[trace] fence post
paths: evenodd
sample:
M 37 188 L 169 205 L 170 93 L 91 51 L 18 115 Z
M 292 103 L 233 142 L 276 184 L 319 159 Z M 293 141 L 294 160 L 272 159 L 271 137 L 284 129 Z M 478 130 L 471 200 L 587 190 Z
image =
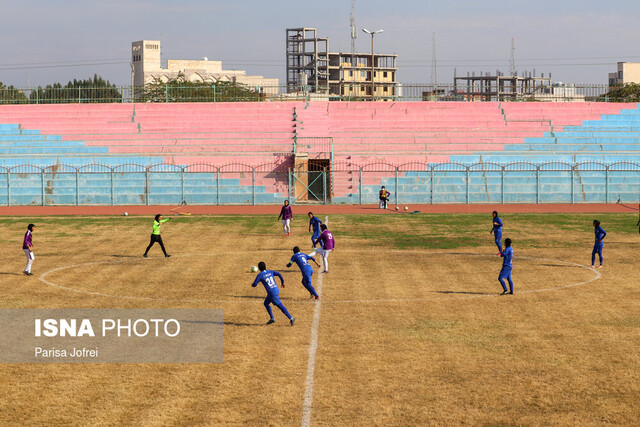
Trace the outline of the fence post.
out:
M 113 207 L 115 203 L 114 200 L 114 175 L 113 168 L 110 168 L 110 182 L 111 200 L 111 204 Z
M 182 167 L 181 170 L 181 203 L 184 203 L 185 201 L 185 192 L 184 188 L 185 184 L 184 167 Z
M 76 206 L 80 205 L 79 204 L 79 174 L 78 169 L 76 169 L 75 174 L 75 181 L 76 187 L 75 191 L 76 201 Z
M 165 85 L 165 103 L 168 103 L 168 85 Z
M 434 204 L 434 168 L 432 164 L 431 169 L 430 190 L 430 204 Z
M 609 203 L 609 165 L 606 165 L 605 168 L 605 203 Z
M 147 166 L 145 169 L 145 188 L 146 198 L 145 196 L 147 206 L 149 205 L 150 191 L 149 171 L 149 169 Z
M 536 204 L 539 204 L 539 193 L 540 193 L 539 189 L 540 173 L 540 169 L 538 165 L 536 167 Z
M 256 186 L 255 171 L 255 167 L 252 167 L 252 205 L 256 206 Z
M 220 167 L 216 168 L 216 197 L 217 205 L 220 205 Z
M 45 193 L 44 174 L 44 169 L 42 169 L 41 172 L 41 205 L 44 206 L 45 206 Z
M 327 203 L 327 190 L 326 167 L 323 167 L 323 205 L 326 205 Z
M 470 187 L 469 183 L 470 177 L 470 169 L 468 165 L 466 168 L 466 204 L 469 204 L 469 193 Z
M 362 167 L 360 167 L 359 172 L 359 204 L 362 205 L 362 189 L 363 175 L 363 171 Z
M 570 176 L 571 180 L 571 186 L 570 184 L 571 194 L 571 202 L 573 205 L 574 201 L 574 166 L 571 166 Z
M 396 205 L 400 204 L 399 203 L 398 198 L 398 168 L 396 165 L 395 170 L 395 193 Z
M 503 165 L 501 168 L 501 204 L 504 204 L 505 202 L 505 190 L 504 186 L 505 176 L 505 169 Z

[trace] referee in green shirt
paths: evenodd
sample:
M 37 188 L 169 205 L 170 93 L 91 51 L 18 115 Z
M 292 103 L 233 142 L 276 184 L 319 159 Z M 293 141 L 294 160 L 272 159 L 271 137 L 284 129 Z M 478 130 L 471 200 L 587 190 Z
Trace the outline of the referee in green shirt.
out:
M 166 219 L 162 219 L 162 214 L 156 214 L 152 229 L 152 233 L 151 235 L 150 242 L 143 256 L 146 258 L 149 250 L 154 244 L 154 243 L 158 242 L 163 252 L 165 257 L 169 257 L 172 255 L 167 254 L 160 234 L 160 229 L 161 225 L 171 219 L 171 217 Z

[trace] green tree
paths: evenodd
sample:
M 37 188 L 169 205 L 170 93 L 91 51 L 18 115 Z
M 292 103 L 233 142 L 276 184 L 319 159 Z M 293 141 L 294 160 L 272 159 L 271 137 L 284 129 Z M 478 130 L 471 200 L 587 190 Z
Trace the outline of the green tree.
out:
M 32 103 L 97 103 L 122 102 L 122 95 L 115 85 L 104 79 L 96 74 L 93 78 L 82 80 L 76 80 L 70 81 L 64 86 L 60 83 L 55 83 L 44 88 L 40 87 L 32 91 L 29 98 Z
M 634 83 L 626 83 L 628 84 L 614 86 L 605 94 L 600 97 L 604 100 L 614 102 L 624 102 L 635 103 L 640 102 L 640 84 Z
M 145 85 L 144 89 L 140 95 L 135 97 L 137 101 L 148 102 L 245 102 L 260 101 L 264 98 L 262 94 L 247 86 L 233 82 L 222 81 L 212 82 L 192 82 L 187 80 L 184 74 L 180 73 L 177 77 L 164 82 L 158 78 L 154 78 L 153 81 Z
M 13 85 L 7 86 L 0 81 L 0 104 L 14 104 L 27 103 L 28 99 L 26 95 L 20 90 L 14 87 Z

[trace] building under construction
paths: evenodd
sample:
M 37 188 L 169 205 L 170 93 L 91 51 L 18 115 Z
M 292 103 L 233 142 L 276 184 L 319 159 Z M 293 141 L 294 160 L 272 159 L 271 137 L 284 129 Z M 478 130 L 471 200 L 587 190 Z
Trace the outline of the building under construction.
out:
M 551 75 L 545 78 L 543 73 L 540 77 L 536 77 L 535 73 L 527 73 L 523 76 L 518 76 L 516 72 L 512 75 L 505 75 L 497 71 L 494 75 L 482 73 L 477 77 L 474 73 L 465 77 L 454 76 L 455 97 L 476 101 L 499 101 L 516 100 L 536 98 L 551 86 Z
M 381 100 L 394 99 L 398 94 L 398 90 L 396 78 L 397 72 L 397 54 L 347 53 L 336 53 L 330 51 L 328 38 L 318 38 L 316 28 L 295 28 L 286 30 L 287 89 L 290 93 L 295 92 L 306 91 L 331 98 L 352 99 L 370 99 Z

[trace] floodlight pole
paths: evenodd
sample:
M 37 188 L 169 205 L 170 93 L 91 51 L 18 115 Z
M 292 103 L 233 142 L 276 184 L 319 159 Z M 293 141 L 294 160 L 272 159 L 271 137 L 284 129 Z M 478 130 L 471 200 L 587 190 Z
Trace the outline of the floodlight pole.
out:
M 374 101 L 375 86 L 374 79 L 374 38 L 375 34 L 381 33 L 383 32 L 382 28 L 381 30 L 373 31 L 373 32 L 366 29 L 363 29 L 363 33 L 364 32 L 371 35 L 371 101 Z

